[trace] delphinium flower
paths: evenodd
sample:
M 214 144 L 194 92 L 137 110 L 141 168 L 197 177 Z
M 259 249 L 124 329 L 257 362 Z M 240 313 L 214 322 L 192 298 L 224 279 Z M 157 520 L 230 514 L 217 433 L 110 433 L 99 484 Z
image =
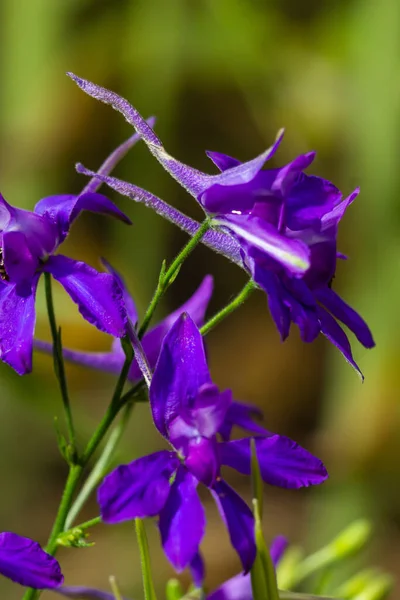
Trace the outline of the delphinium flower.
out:
M 198 327 L 203 326 L 205 314 L 213 291 L 213 276 L 207 275 L 193 295 L 182 305 L 145 334 L 142 340 L 142 345 L 151 368 L 155 367 L 164 337 L 180 315 L 185 311 L 189 314 Z M 115 338 L 110 352 L 88 352 L 63 348 L 63 354 L 65 359 L 73 363 L 116 375 L 120 373 L 125 360 L 125 355 L 119 338 Z M 262 413 L 259 408 L 253 405 L 241 402 L 233 401 L 229 407 L 224 422 L 221 426 L 219 432 L 224 439 L 228 440 L 235 425 L 254 433 L 265 435 L 269 433 L 259 422 L 262 418 Z M 103 260 L 104 266 L 115 276 L 123 292 L 124 301 L 129 319 L 133 324 L 139 320 L 134 299 L 130 294 L 121 275 L 107 262 Z M 128 378 L 131 383 L 135 384 L 141 379 L 142 375 L 135 359 L 130 370 Z M 34 340 L 34 347 L 47 353 L 52 354 L 52 344 L 41 340 Z
M 55 588 L 62 585 L 64 579 L 59 565 L 56 559 L 44 551 L 37 542 L 30 539 L 11 532 L 0 533 L 0 574 L 24 586 L 42 589 L 48 589 Z
M 206 600 L 253 600 L 250 575 L 241 573 L 224 582 L 218 589 L 205 596 Z M 115 600 L 114 595 L 97 589 L 83 586 L 63 586 L 55 591 L 62 596 L 73 598 L 80 598 L 83 600 Z M 271 558 L 274 565 L 276 567 L 287 547 L 287 540 L 282 536 L 278 536 L 272 542 L 270 549 Z
M 189 315 L 183 313 L 164 338 L 150 387 L 150 404 L 154 423 L 160 433 L 172 447 L 138 459 L 127 465 L 121 465 L 105 478 L 98 491 L 98 498 L 102 520 L 107 523 L 116 523 L 136 518 L 157 517 L 163 548 L 170 561 L 179 572 L 196 559 L 205 528 L 205 513 L 197 493 L 197 486 L 201 483 L 210 490 L 228 530 L 232 544 L 238 553 L 245 571 L 249 570 L 255 558 L 254 526 L 253 515 L 245 502 L 221 477 L 221 467 L 226 465 L 244 474 L 251 474 L 251 451 L 250 438 L 226 442 L 218 442 L 217 435 L 232 401 L 231 390 L 220 392 L 212 382 L 208 368 L 201 334 Z M 254 438 L 263 479 L 270 484 L 288 488 L 297 488 L 323 482 L 328 476 L 320 460 L 288 438 L 277 435 Z
M 292 321 L 298 326 L 303 341 L 312 342 L 321 332 L 340 350 L 347 361 L 358 371 L 347 336 L 337 321 L 344 323 L 367 349 L 375 345 L 370 330 L 362 318 L 333 291 L 332 282 L 336 272 L 337 252 L 337 231 L 341 218 L 358 193 L 358 188 L 344 200 L 340 191 L 330 182 L 322 178 L 305 174 L 304 170 L 312 163 L 316 153 L 311 152 L 298 157 L 284 167 L 262 170 L 264 163 L 274 155 L 282 139 L 281 133 L 272 147 L 256 158 L 245 163 L 223 154 L 208 152 L 209 156 L 222 172 L 216 175 L 205 174 L 182 163 L 168 154 L 152 129 L 128 102 L 114 93 L 75 76 L 70 75 L 86 93 L 118 109 L 136 130 L 162 165 L 199 203 L 218 229 L 234 239 L 241 254 L 244 268 L 249 272 L 256 283 L 267 294 L 270 311 L 283 341 L 288 335 Z M 113 178 L 105 177 L 101 179 L 122 193 L 152 205 L 148 193 L 130 184 L 123 184 Z M 156 210 L 159 199 L 154 198 L 153 205 Z
M 109 200 L 99 193 L 87 192 L 79 195 L 61 195 L 48 197 L 39 201 L 32 212 L 11 206 L 0 195 L 0 252 L 1 256 L 0 283 L 0 358 L 20 374 L 29 373 L 32 367 L 32 347 L 35 324 L 35 298 L 38 281 L 41 274 L 46 272 L 59 281 L 78 307 L 83 317 L 99 329 L 117 337 L 125 336 L 126 314 L 119 284 L 113 275 L 99 272 L 85 263 L 55 253 L 68 234 L 71 225 L 83 209 L 113 216 L 127 223 L 131 221 Z

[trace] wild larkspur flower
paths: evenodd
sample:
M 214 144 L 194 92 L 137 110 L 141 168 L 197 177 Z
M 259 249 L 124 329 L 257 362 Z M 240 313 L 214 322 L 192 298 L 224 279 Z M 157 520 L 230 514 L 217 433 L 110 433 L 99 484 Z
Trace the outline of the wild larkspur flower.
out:
M 0 534 L 0 574 L 24 586 L 42 589 L 48 589 L 55 588 L 62 585 L 64 579 L 59 564 L 55 558 L 51 556 L 42 549 L 38 543 L 30 539 L 11 532 L 4 532 Z
M 218 442 L 217 435 L 232 401 L 231 390 L 220 392 L 212 382 L 208 368 L 201 334 L 190 317 L 184 313 L 176 322 L 165 337 L 150 386 L 150 405 L 155 426 L 171 446 L 171 450 L 164 450 L 138 459 L 127 465 L 121 465 L 105 478 L 98 491 L 98 500 L 103 521 L 107 523 L 116 523 L 130 519 L 157 516 L 164 551 L 175 568 L 182 571 L 196 558 L 205 528 L 205 513 L 197 493 L 197 486 L 201 483 L 209 489 L 227 526 L 232 544 L 238 553 L 245 571 L 249 570 L 255 558 L 254 525 L 252 513 L 244 501 L 221 477 L 221 467 L 225 465 L 249 476 L 251 469 L 251 447 L 249 438 L 227 442 Z M 255 437 L 255 443 L 262 476 L 267 483 L 288 488 L 297 488 L 323 482 L 328 476 L 322 462 L 287 437 L 272 435 L 268 437 Z
M 142 345 L 151 369 L 155 367 L 160 351 L 163 339 L 171 327 L 182 313 L 187 312 L 198 327 L 203 325 L 206 311 L 213 291 L 213 276 L 207 275 L 193 295 L 182 305 L 145 334 L 142 340 Z M 119 375 L 125 360 L 125 355 L 119 338 L 115 338 L 110 352 L 87 352 L 63 348 L 63 354 L 65 359 L 73 363 L 105 372 Z M 263 416 L 261 411 L 258 407 L 242 402 L 233 401 L 229 407 L 224 422 L 221 426 L 219 432 L 224 440 L 229 440 L 233 426 L 238 426 L 248 431 L 262 435 L 268 435 L 268 431 L 259 423 Z M 138 315 L 133 297 L 131 296 L 121 275 L 107 262 L 103 260 L 104 264 L 109 272 L 115 276 L 123 292 L 124 301 L 129 319 L 133 323 L 138 322 Z M 142 375 L 135 359 L 131 367 L 128 378 L 132 384 L 136 383 L 141 379 Z M 46 353 L 52 354 L 52 344 L 41 340 L 34 340 L 34 347 Z
M 250 574 L 245 575 L 241 573 L 228 580 L 224 583 L 216 590 L 205 596 L 206 600 L 252 600 L 252 592 Z M 114 595 L 97 589 L 83 586 L 64 586 L 55 591 L 64 597 L 75 598 L 79 598 L 87 600 L 115 600 Z M 272 542 L 270 549 L 271 558 L 274 565 L 276 567 L 285 551 L 287 547 L 287 540 L 282 536 L 278 536 Z M 202 587 L 203 581 L 198 583 L 194 582 L 196 587 Z
M 121 292 L 115 279 L 107 274 L 101 274 L 82 262 L 73 261 L 63 256 L 52 256 L 68 234 L 71 224 L 83 209 L 110 215 L 130 224 L 130 220 L 106 197 L 96 193 L 102 182 L 97 178 L 92 178 L 79 195 L 61 195 L 48 197 L 39 201 L 32 212 L 12 207 L 0 196 L 0 359 L 12 366 L 20 375 L 30 372 L 32 367 L 32 341 L 35 324 L 35 297 L 38 280 L 42 271 L 48 271 L 60 281 L 73 300 L 77 303 L 84 318 L 100 329 L 118 337 L 124 335 L 125 323 L 125 312 L 121 303 Z M 109 155 L 98 170 L 99 176 L 107 176 L 128 151 L 136 144 L 140 137 L 134 133 Z M 147 122 L 152 126 L 155 120 L 152 116 Z
M 292 321 L 298 326 L 302 340 L 311 343 L 321 332 L 339 349 L 347 361 L 358 371 L 347 336 L 337 321 L 344 323 L 367 349 L 375 345 L 372 336 L 364 320 L 334 292 L 331 286 L 336 271 L 337 251 L 336 245 L 338 225 L 347 208 L 358 194 L 358 189 L 343 201 L 341 192 L 330 181 L 303 173 L 313 160 L 316 153 L 312 152 L 300 156 L 281 168 L 262 170 L 264 163 L 274 155 L 282 139 L 281 132 L 272 147 L 254 159 L 244 163 L 226 155 L 208 151 L 209 156 L 222 172 L 216 175 L 205 174 L 182 163 L 168 154 L 159 138 L 134 107 L 116 94 L 92 83 L 69 74 L 84 92 L 118 109 L 142 138 L 152 153 L 169 173 L 197 200 L 208 215 L 213 217 L 213 224 L 236 244 L 228 248 L 216 238 L 209 244 L 236 261 L 239 252 L 244 267 L 267 296 L 271 313 L 282 339 L 287 339 Z M 135 186 L 103 176 L 102 180 L 118 191 L 150 206 L 182 227 L 182 218 L 160 205 L 161 201 Z M 183 227 L 189 232 L 190 227 L 186 222 Z
M 129 219 L 105 196 L 89 192 L 78 196 L 68 195 L 50 196 L 39 201 L 32 212 L 11 206 L 0 196 L 1 275 L 0 290 L 0 358 L 21 375 L 30 372 L 32 367 L 32 347 L 35 324 L 35 298 L 38 281 L 41 274 L 47 272 L 60 282 L 78 307 L 83 317 L 99 329 L 117 337 L 124 336 L 126 319 L 121 290 L 114 276 L 106 273 L 100 273 L 85 263 L 55 253 L 68 234 L 71 225 L 83 209 L 110 215 L 128 223 Z

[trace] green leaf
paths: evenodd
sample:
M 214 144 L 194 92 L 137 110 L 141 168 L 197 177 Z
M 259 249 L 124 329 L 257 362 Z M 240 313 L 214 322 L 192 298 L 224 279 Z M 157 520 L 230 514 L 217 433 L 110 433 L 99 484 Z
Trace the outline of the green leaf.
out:
M 142 575 L 145 600 L 157 600 L 152 578 L 148 542 L 144 524 L 142 519 L 136 518 L 135 523 L 136 533 L 140 551 Z

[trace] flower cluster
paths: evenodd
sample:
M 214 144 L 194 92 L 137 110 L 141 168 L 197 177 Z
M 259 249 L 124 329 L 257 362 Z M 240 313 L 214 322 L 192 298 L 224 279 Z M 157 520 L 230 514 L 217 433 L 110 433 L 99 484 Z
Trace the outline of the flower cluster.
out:
M 63 501 L 45 553 L 37 543 L 11 533 L 0 534 L 0 573 L 31 589 L 56 588 L 64 596 L 109 600 L 109 594 L 88 588 L 62 587 L 63 577 L 54 553 L 58 545 L 85 545 L 83 525 L 70 531 L 66 526 L 81 474 L 120 410 L 128 404 L 122 391 L 127 380 L 131 385 L 131 403 L 137 390 L 147 389 L 153 423 L 168 448 L 119 466 L 103 477 L 97 493 L 101 521 L 110 524 L 146 518 L 156 519 L 165 554 L 177 573 L 189 567 L 195 585 L 202 588 L 204 575 L 201 545 L 206 527 L 206 514 L 197 490 L 201 486 L 211 493 L 244 571 L 207 597 L 211 600 L 252 600 L 252 583 L 250 574 L 257 556 L 257 507 L 255 513 L 225 479 L 228 468 L 250 477 L 256 461 L 263 482 L 291 490 L 323 483 L 329 475 L 321 461 L 289 438 L 267 431 L 259 421 L 259 408 L 234 400 L 232 390 L 221 391 L 211 378 L 202 333 L 208 329 L 204 319 L 213 290 L 213 278 L 208 274 L 190 299 L 155 326 L 147 330 L 158 302 L 176 277 L 182 263 L 200 240 L 245 269 L 249 276 L 248 290 L 259 288 L 266 293 L 271 314 L 283 341 L 287 338 L 292 323 L 298 326 L 302 341 L 311 342 L 322 332 L 359 373 L 348 339 L 338 320 L 348 327 L 367 349 L 375 345 L 367 324 L 331 289 L 338 258 L 345 258 L 337 250 L 337 228 L 347 208 L 359 193 L 357 189 L 345 199 L 330 181 L 304 173 L 314 159 L 314 153 L 303 154 L 281 168 L 263 169 L 265 162 L 274 156 L 282 139 L 281 133 L 271 148 L 246 164 L 218 152 L 207 153 L 221 172 L 212 176 L 196 170 L 169 156 L 152 128 L 152 120 L 145 121 L 133 107 L 114 93 L 71 75 L 81 89 L 121 111 L 137 133 L 115 151 L 96 174 L 80 166 L 78 170 L 94 177 L 79 195 L 57 195 L 40 200 L 32 212 L 12 207 L 0 196 L 0 358 L 21 375 L 32 371 L 32 346 L 55 356 L 70 436 L 61 449 L 71 469 Z M 141 326 L 135 304 L 120 274 L 103 258 L 104 272 L 98 272 L 87 264 L 56 253 L 81 210 L 107 214 L 129 224 L 129 218 L 96 189 L 102 182 L 135 200 L 143 202 L 189 233 L 192 238 L 168 269 L 163 265 L 155 294 Z M 106 415 L 82 453 L 76 447 L 70 405 L 60 371 L 63 359 L 118 376 L 116 390 Z M 140 138 L 170 174 L 195 198 L 205 212 L 205 221 L 201 226 L 147 191 L 109 176 L 114 164 Z M 61 283 L 87 321 L 114 338 L 110 352 L 93 353 L 61 348 L 51 304 L 51 277 Z M 34 339 L 36 289 L 40 275 L 45 274 L 53 344 Z M 281 537 L 274 542 L 269 552 L 276 567 L 287 543 Z M 85 483 L 91 493 L 98 484 L 97 476 L 107 462 L 104 458 Z M 231 440 L 232 428 L 238 426 L 254 436 Z M 212 319 L 213 325 L 233 310 L 233 303 Z M 34 589 L 25 599 L 36 599 Z
M 358 194 L 358 188 L 344 200 L 340 191 L 330 181 L 303 173 L 316 156 L 314 152 L 302 155 L 283 167 L 262 171 L 265 162 L 273 156 L 281 143 L 283 133 L 279 134 L 273 146 L 257 157 L 245 163 L 220 153 L 208 152 L 209 156 L 222 172 L 216 175 L 208 175 L 181 163 L 167 153 L 159 138 L 134 107 L 118 95 L 70 73 L 73 79 L 86 93 L 112 106 L 124 115 L 166 170 L 197 200 L 218 230 L 233 241 L 234 248 L 218 238 L 209 239 L 209 244 L 235 261 L 240 260 L 255 282 L 267 295 L 271 313 L 282 339 L 287 338 L 292 321 L 298 326 L 303 341 L 312 342 L 321 332 L 339 349 L 347 361 L 358 371 L 347 336 L 337 321 L 346 325 L 366 348 L 374 347 L 372 335 L 364 320 L 333 291 L 332 282 L 335 275 L 337 258 L 346 258 L 336 250 L 338 226 L 346 210 Z M 100 175 L 100 179 L 123 194 L 144 202 L 186 230 L 191 227 L 173 210 L 160 206 L 160 200 L 136 186 L 122 183 L 112 177 Z

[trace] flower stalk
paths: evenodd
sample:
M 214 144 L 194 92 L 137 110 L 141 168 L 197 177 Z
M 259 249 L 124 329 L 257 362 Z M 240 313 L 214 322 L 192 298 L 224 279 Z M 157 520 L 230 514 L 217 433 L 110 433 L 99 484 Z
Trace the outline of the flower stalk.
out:
M 167 289 L 177 275 L 183 263 L 190 254 L 200 242 L 205 234 L 210 228 L 210 223 L 207 218 L 201 225 L 194 236 L 189 241 L 173 261 L 168 269 L 164 272 L 165 266 L 161 271 L 158 284 L 156 290 L 148 308 L 138 333 L 139 339 L 141 339 L 146 331 L 150 323 L 154 313 L 159 303 Z

